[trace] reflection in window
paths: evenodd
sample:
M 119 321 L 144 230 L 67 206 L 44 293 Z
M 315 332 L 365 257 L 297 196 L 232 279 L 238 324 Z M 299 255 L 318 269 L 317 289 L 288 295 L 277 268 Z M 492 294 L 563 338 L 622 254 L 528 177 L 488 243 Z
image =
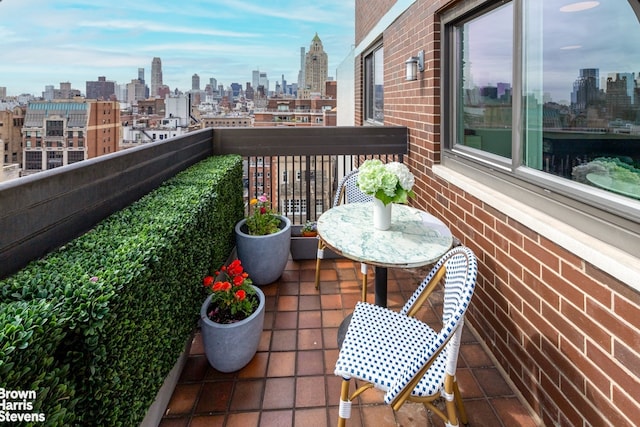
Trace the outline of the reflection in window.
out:
M 511 158 L 512 120 L 512 43 L 513 26 L 512 17 L 513 9 L 510 3 L 475 19 L 465 22 L 458 27 L 459 50 L 461 54 L 459 71 L 461 82 L 459 111 L 458 117 L 458 143 L 505 157 Z
M 364 58 L 364 75 L 365 91 L 364 95 L 365 113 L 365 119 L 370 122 L 384 123 L 384 87 L 383 83 L 384 79 L 383 72 L 383 47 L 379 46 Z
M 640 37 L 639 17 L 626 0 L 575 3 L 561 8 L 557 1 L 528 1 L 525 10 L 525 42 L 527 47 L 524 59 L 524 113 L 526 123 L 524 163 L 529 167 L 635 198 L 640 198 L 640 49 L 637 41 Z M 575 31 L 579 28 L 589 31 Z
M 472 152 L 464 146 L 500 157 L 480 156 L 491 162 L 501 162 L 517 172 L 521 166 L 559 177 L 557 185 L 570 180 L 628 197 L 640 199 L 640 43 L 640 4 L 634 1 L 622 0 L 583 2 L 559 2 L 555 0 L 522 0 L 522 16 L 515 10 L 512 2 L 498 6 L 488 0 L 485 12 L 464 16 L 449 26 L 455 62 L 456 84 L 452 91 L 455 102 L 456 120 L 453 131 L 457 147 Z M 522 39 L 522 45 L 515 45 L 515 40 Z

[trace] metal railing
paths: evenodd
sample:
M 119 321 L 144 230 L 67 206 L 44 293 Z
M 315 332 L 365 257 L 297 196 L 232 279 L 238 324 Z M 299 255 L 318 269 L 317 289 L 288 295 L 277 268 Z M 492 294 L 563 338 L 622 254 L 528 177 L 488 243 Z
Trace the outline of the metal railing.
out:
M 245 193 L 247 201 L 265 193 L 277 211 L 289 217 L 294 225 L 317 219 L 320 214 L 331 207 L 339 180 L 347 173 L 357 167 L 367 158 L 378 157 L 386 161 L 402 161 L 408 147 L 407 129 L 402 127 L 322 127 L 318 128 L 232 128 L 216 129 L 214 133 L 214 152 L 233 152 L 245 156 Z

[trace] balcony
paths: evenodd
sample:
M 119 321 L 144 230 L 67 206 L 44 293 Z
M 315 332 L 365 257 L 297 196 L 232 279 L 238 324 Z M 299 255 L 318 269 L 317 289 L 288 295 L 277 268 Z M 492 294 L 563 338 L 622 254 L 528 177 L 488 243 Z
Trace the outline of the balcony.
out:
M 131 204 L 178 172 L 210 156 L 231 153 L 241 154 L 245 160 L 245 195 L 247 199 L 261 192 L 267 192 L 280 211 L 290 216 L 295 225 L 315 218 L 328 208 L 338 179 L 365 158 L 375 156 L 403 161 L 408 149 L 406 128 L 372 127 L 342 128 L 320 127 L 316 128 L 233 128 L 207 129 L 169 140 L 127 150 L 0 184 L 0 276 L 5 276 L 90 229 L 103 218 Z M 332 372 L 332 365 L 337 355 L 336 327 L 357 301 L 359 266 L 344 260 L 323 261 L 322 286 L 318 293 L 313 287 L 313 262 L 292 260 L 278 283 L 265 287 L 269 302 L 267 320 L 259 353 L 251 365 L 238 373 L 222 375 L 209 368 L 203 356 L 197 332 L 173 395 L 168 394 L 161 425 L 193 425 L 210 422 L 268 425 L 270 419 L 281 419 L 283 425 L 306 425 L 307 416 L 322 420 L 319 425 L 333 425 L 337 406 L 337 381 Z M 478 309 L 469 320 L 461 353 L 459 378 L 472 425 L 536 425 L 519 398 L 513 383 L 501 375 L 502 370 L 485 348 L 501 330 L 486 320 Z M 430 417 L 419 407 L 408 406 L 394 416 L 386 406 L 365 394 L 355 415 L 354 425 L 387 425 L 421 423 Z M 389 275 L 391 307 L 400 306 L 424 274 L 418 271 L 392 270 Z M 480 305 L 492 300 L 484 292 L 473 300 Z M 274 400 L 274 393 L 288 393 Z M 540 404 L 535 396 L 528 403 Z

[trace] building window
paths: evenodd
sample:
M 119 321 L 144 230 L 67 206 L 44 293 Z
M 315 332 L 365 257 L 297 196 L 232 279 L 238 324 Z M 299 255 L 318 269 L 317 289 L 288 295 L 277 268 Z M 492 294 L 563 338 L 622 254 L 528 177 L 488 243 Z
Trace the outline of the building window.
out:
M 364 57 L 364 106 L 365 120 L 368 122 L 382 124 L 384 121 L 384 86 L 383 81 L 384 77 L 383 72 L 383 47 L 380 43 Z
M 64 132 L 64 124 L 62 120 L 48 120 L 46 123 L 46 136 L 51 137 L 62 137 Z
M 68 164 L 70 164 L 78 162 L 84 160 L 84 152 L 82 151 L 68 151 L 67 155 L 68 157 Z
M 612 213 L 622 227 L 631 230 L 640 217 L 640 55 L 640 46 L 632 41 L 640 37 L 640 5 L 626 0 L 575 3 L 564 7 L 552 0 L 524 0 L 520 2 L 486 2 L 486 8 L 480 11 L 463 2 L 441 16 L 445 27 L 443 50 L 443 76 L 447 76 L 442 110 L 455 113 L 442 116 L 445 147 L 444 163 L 454 164 L 455 155 L 465 164 L 496 176 L 507 177 L 507 181 L 527 188 L 565 205 L 580 206 L 585 213 L 597 208 L 597 216 L 611 220 Z M 567 210 L 556 216 L 570 215 Z
M 63 166 L 63 152 L 59 151 L 47 151 L 47 169 L 51 169 Z
M 286 215 L 302 214 L 306 214 L 306 200 L 294 199 L 294 200 L 288 198 L 285 202 L 285 209 Z
M 25 151 L 25 170 L 42 170 L 42 151 Z

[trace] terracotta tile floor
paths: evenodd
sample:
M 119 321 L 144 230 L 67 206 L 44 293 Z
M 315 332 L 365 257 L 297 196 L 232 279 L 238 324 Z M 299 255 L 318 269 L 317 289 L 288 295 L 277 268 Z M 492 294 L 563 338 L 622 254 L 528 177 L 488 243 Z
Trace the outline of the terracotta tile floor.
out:
M 267 299 L 264 330 L 258 352 L 250 364 L 238 372 L 227 374 L 221 373 L 210 367 L 203 352 L 200 334 L 196 332 L 187 361 L 161 422 L 160 427 L 233 426 L 320 427 L 336 425 L 339 399 L 340 379 L 332 374 L 337 355 L 337 331 L 341 322 L 352 310 L 359 298 L 360 264 L 344 260 L 323 260 L 320 291 L 314 288 L 315 261 L 289 262 L 287 269 L 277 283 L 262 287 Z M 469 329 L 465 327 L 459 360 L 457 376 L 471 426 L 537 426 L 536 422 L 501 375 Z M 396 413 L 382 403 L 382 394 L 375 390 L 368 390 L 354 402 L 348 426 L 444 426 L 443 422 L 419 404 L 407 403 Z M 426 271 L 388 270 L 388 295 L 389 307 L 398 309 L 410 295 L 425 275 Z M 369 302 L 373 302 L 373 274 L 370 268 Z M 425 311 L 425 316 L 436 318 L 434 313 Z

